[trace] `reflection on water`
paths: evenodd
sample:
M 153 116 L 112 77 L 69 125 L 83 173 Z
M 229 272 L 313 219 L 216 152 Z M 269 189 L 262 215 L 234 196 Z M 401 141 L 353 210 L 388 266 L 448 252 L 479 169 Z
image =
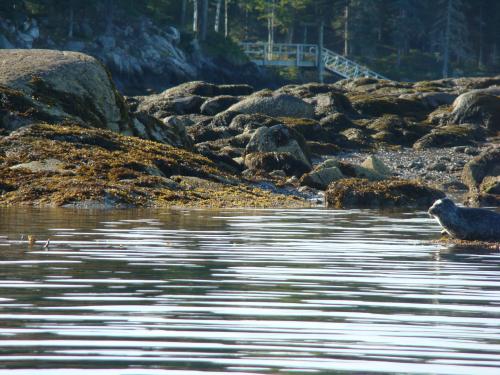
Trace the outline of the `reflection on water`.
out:
M 0 373 L 27 374 L 211 374 L 228 373 L 235 374 L 381 372 L 454 374 L 499 374 L 500 361 L 500 254 L 493 252 L 470 252 L 448 249 L 426 242 L 438 236 L 439 228 L 423 213 L 382 213 L 366 211 L 296 210 L 261 210 L 93 211 L 0 209 Z M 35 245 L 19 240 L 22 234 L 36 236 Z M 48 251 L 42 247 L 48 237 L 52 240 Z

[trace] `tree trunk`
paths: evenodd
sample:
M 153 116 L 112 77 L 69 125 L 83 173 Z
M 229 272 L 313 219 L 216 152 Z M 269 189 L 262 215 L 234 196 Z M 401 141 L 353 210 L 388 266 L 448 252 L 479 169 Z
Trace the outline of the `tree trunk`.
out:
M 183 29 L 186 23 L 187 7 L 187 0 L 182 0 L 181 11 L 181 29 Z
M 319 25 L 318 42 L 318 74 L 319 82 L 323 84 L 324 78 L 324 67 L 323 56 L 324 34 L 324 20 L 321 20 Z
M 198 0 L 193 0 L 193 31 L 196 35 L 198 32 L 198 21 L 199 23 L 198 17 L 199 19 L 198 10 Z
M 344 56 L 347 56 L 346 57 L 350 55 L 350 27 L 349 23 L 350 19 L 350 0 L 346 0 L 345 6 L 344 23 Z
M 222 2 L 222 0 L 217 0 L 216 7 L 215 19 L 214 26 L 214 30 L 217 34 L 219 31 L 220 17 L 220 13 Z
M 294 27 L 295 26 L 291 25 L 288 30 L 287 33 L 287 42 L 291 44 L 293 42 L 294 34 Z
M 230 0 L 225 0 L 224 7 L 225 8 L 224 15 L 224 35 L 227 39 L 228 35 L 228 1 Z
M 274 33 L 274 10 L 275 0 L 271 0 L 271 8 L 269 13 L 268 14 L 268 59 L 272 61 L 273 55 Z
M 70 0 L 68 5 L 69 7 L 69 11 L 68 30 L 68 38 L 73 38 L 74 32 L 74 9 L 75 3 L 74 5 L 74 0 Z
M 483 12 L 484 4 L 482 1 L 480 5 L 479 20 L 479 39 L 478 44 L 479 42 L 478 67 L 479 69 L 483 68 L 485 64 L 484 63 L 484 23 L 483 19 L 484 15 Z
M 206 40 L 208 28 L 208 0 L 202 0 L 202 8 L 201 27 L 201 39 L 202 41 Z
M 446 20 L 446 24 L 444 37 L 443 44 L 443 63 L 442 74 L 443 78 L 448 78 L 449 72 L 449 64 L 450 36 L 451 24 L 452 0 L 448 0 L 447 5 Z

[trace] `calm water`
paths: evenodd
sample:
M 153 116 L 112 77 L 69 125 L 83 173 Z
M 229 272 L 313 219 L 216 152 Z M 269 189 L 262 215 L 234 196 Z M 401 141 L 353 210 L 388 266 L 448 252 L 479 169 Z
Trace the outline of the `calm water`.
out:
M 473 252 L 430 244 L 428 240 L 438 237 L 439 227 L 423 213 L 383 213 L 371 211 L 281 210 L 90 211 L 0 209 L 0 373 L 25 374 L 245 374 L 375 373 L 500 374 L 500 253 L 481 251 Z M 35 235 L 38 240 L 33 246 L 18 241 L 22 233 Z M 49 236 L 52 243 L 47 251 L 42 245 Z

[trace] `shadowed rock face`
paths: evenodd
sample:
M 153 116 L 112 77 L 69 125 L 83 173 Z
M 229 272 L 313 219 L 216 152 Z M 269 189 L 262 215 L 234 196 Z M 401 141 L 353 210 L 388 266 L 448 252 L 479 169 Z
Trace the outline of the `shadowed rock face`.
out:
M 0 105 L 0 109 L 7 110 L 23 110 L 11 103 L 14 108 L 9 108 L 9 102 L 22 98 L 32 109 L 29 113 L 21 113 L 17 116 L 12 116 L 8 121 L 4 121 L 4 127 L 11 130 L 15 129 L 28 122 L 30 118 L 53 122 L 71 121 L 87 126 L 109 129 L 115 131 L 132 134 L 123 100 L 117 92 L 104 67 L 95 59 L 87 55 L 79 53 L 48 50 L 0 50 L 0 91 L 4 98 Z

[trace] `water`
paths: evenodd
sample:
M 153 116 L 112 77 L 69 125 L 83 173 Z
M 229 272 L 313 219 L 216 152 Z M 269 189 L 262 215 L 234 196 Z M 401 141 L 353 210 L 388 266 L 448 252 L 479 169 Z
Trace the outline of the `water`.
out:
M 248 374 L 373 373 L 500 374 L 500 253 L 448 248 L 428 242 L 438 237 L 439 227 L 422 212 L 386 213 L 371 211 L 299 210 L 255 210 L 93 211 L 4 209 L 0 211 L 0 373 L 25 374 Z M 22 233 L 35 235 L 37 242 L 32 246 L 18 240 Z M 42 247 L 48 237 L 52 238 L 48 251 Z

